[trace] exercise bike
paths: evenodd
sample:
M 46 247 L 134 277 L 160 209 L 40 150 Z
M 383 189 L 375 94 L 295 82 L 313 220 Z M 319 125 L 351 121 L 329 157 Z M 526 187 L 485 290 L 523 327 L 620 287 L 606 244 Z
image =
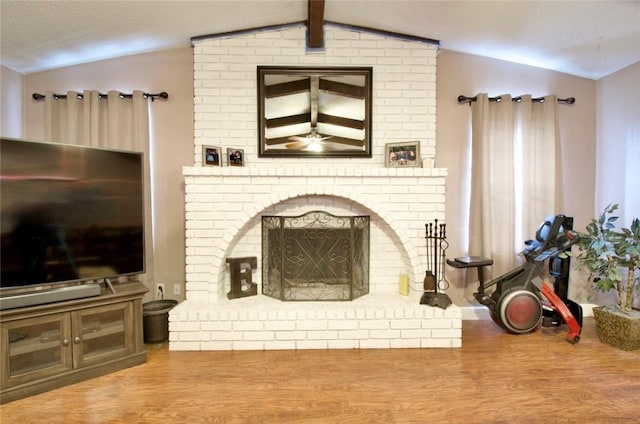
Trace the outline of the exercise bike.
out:
M 447 264 L 455 268 L 477 268 L 479 289 L 473 294 L 478 302 L 488 307 L 493 321 L 507 332 L 518 334 L 530 332 L 536 329 L 542 321 L 542 326 L 559 326 L 565 323 L 569 326 L 567 342 L 578 343 L 582 325 L 582 307 L 568 298 L 568 291 L 570 264 L 570 257 L 561 254 L 578 241 L 577 237 L 572 235 L 573 218 L 562 215 L 555 215 L 545 219 L 536 232 L 534 239 L 525 241 L 525 247 L 521 254 L 525 260 L 523 264 L 485 284 L 483 267 L 492 265 L 494 260 L 476 256 L 463 257 L 447 260 Z M 548 264 L 549 275 L 555 280 L 553 289 L 543 281 L 545 263 Z M 491 293 L 486 290 L 496 287 Z

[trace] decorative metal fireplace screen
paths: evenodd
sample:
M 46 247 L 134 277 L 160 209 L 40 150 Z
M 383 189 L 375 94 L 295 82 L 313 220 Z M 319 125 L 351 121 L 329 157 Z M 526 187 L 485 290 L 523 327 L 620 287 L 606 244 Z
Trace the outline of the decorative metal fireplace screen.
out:
M 369 216 L 337 216 L 321 211 L 314 211 L 298 216 L 262 216 L 262 291 L 264 295 L 286 301 L 307 301 L 352 300 L 369 293 L 369 234 L 370 220 Z

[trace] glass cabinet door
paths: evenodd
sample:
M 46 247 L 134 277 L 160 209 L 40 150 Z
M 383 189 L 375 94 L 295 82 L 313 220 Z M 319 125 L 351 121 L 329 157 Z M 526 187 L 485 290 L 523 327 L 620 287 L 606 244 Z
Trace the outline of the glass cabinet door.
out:
M 42 317 L 13 321 L 2 325 L 2 358 L 3 362 L 2 373 L 2 384 L 9 386 L 56 374 L 72 368 L 71 353 L 71 328 L 69 314 L 55 314 Z
M 75 368 L 103 362 L 111 358 L 115 358 L 129 354 L 132 350 L 132 342 L 131 335 L 126 331 L 127 325 L 133 319 L 131 302 L 121 304 L 110 305 L 72 312 L 73 354 Z

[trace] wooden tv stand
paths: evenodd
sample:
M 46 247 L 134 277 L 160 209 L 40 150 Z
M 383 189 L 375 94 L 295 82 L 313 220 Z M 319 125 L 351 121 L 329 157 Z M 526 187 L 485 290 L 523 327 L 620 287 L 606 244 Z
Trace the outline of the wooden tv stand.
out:
M 143 339 L 143 308 L 142 298 L 148 289 L 140 282 L 113 284 L 113 290 L 104 286 L 99 296 L 0 311 L 0 330 L 2 357 L 0 403 L 4 403 L 147 362 Z

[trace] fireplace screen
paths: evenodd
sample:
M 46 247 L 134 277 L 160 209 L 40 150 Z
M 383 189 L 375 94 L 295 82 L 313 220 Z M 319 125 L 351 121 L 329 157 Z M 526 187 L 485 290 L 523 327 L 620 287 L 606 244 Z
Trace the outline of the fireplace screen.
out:
M 352 300 L 369 293 L 369 226 L 370 220 L 368 216 L 337 216 L 321 211 L 314 211 L 303 215 L 290 217 L 280 216 L 262 216 L 262 291 L 264 295 L 286 301 L 307 301 Z

